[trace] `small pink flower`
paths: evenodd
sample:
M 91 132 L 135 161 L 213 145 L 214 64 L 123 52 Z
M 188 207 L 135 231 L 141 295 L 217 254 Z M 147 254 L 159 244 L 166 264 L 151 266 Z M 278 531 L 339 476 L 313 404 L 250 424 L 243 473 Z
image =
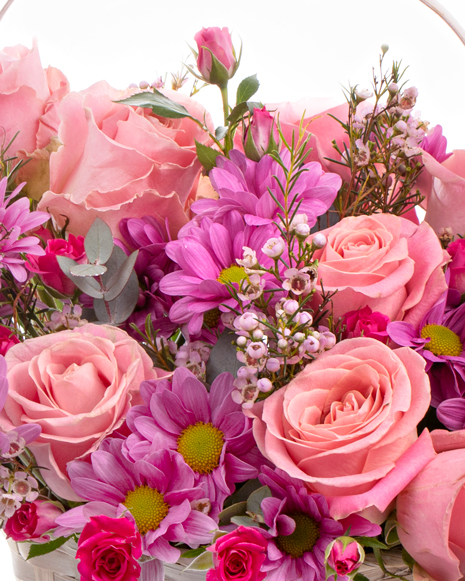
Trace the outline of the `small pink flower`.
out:
M 210 28 L 203 28 L 194 37 L 198 47 L 197 66 L 201 74 L 208 83 L 220 85 L 225 85 L 229 79 L 233 77 L 238 65 L 230 34 L 228 28 L 208 27 Z M 213 58 L 216 59 L 216 66 L 213 65 Z
M 326 549 L 327 559 L 327 563 L 339 576 L 344 576 L 356 571 L 364 560 L 364 551 L 362 546 L 355 541 L 349 542 L 344 549 L 344 544 L 342 540 L 338 538 Z
M 236 530 L 217 539 L 214 545 L 206 549 L 213 553 L 214 569 L 210 569 L 207 573 L 206 581 L 261 581 L 266 578 L 266 573 L 260 571 L 261 566 L 265 560 L 268 542 L 257 528 L 239 526 Z
M 461 294 L 465 293 L 465 239 L 457 239 L 448 246 L 447 251 L 453 259 L 448 266 L 448 270 L 450 273 L 450 278 L 449 287 L 458 290 Z
M 35 542 L 46 542 L 50 540 L 49 538 L 40 538 L 51 529 L 56 527 L 54 520 L 64 512 L 53 503 L 47 499 L 38 499 L 33 502 L 24 502 L 6 522 L 4 528 L 7 537 L 17 541 L 33 540 Z
M 262 249 L 262 252 L 271 258 L 276 259 L 280 257 L 283 253 L 285 249 L 285 241 L 281 238 L 270 238 Z
M 343 318 L 343 324 L 347 326 L 343 334 L 343 338 L 361 337 L 361 336 L 374 338 L 387 344 L 389 339 L 386 329 L 390 321 L 389 317 L 366 306 L 367 307 L 346 313 Z
M 270 150 L 272 146 L 277 144 L 279 140 L 279 135 L 274 119 L 266 109 L 266 106 L 261 109 L 255 107 L 248 127 L 242 136 L 244 151 L 248 158 L 257 162 Z
M 12 330 L 4 326 L 0 326 L 0 355 L 4 356 L 9 349 L 14 345 L 20 342 L 18 338 L 13 334 Z
M 90 518 L 90 522 L 86 524 L 80 536 L 76 558 L 80 560 L 78 568 L 82 581 L 128 581 L 138 581 L 141 570 L 137 560 L 142 555 L 141 536 L 135 529 L 134 523 L 125 518 L 112 518 L 101 515 Z

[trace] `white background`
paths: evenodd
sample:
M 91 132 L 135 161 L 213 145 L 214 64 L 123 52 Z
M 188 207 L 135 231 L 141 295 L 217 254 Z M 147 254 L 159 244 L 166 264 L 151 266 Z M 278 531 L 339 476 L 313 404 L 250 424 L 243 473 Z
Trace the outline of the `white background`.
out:
M 465 148 L 464 96 L 465 92 L 465 47 L 441 19 L 418 0 L 295 0 L 279 1 L 236 0 L 227 4 L 213 0 L 22 0 L 16 0 L 0 24 L 0 47 L 21 43 L 30 47 L 33 37 L 37 38 L 43 65 L 57 66 L 67 75 L 73 90 L 80 90 L 102 79 L 120 89 L 143 80 L 151 82 L 158 76 L 180 70 L 180 62 L 194 63 L 187 45 L 195 46 L 193 35 L 204 26 L 229 26 L 236 46 L 243 42 L 243 57 L 240 69 L 231 83 L 232 93 L 242 78 L 257 73 L 261 84 L 255 99 L 264 102 L 295 100 L 305 97 L 328 97 L 328 107 L 343 101 L 341 87 L 349 83 L 370 86 L 371 68 L 377 66 L 380 45 L 386 42 L 390 47 L 386 61 L 401 60 L 410 67 L 406 76 L 419 90 L 418 109 L 432 125 L 441 124 L 451 148 Z M 209 86 L 196 96 L 214 116 L 216 124 L 221 124 L 221 109 L 218 90 Z M 442 4 L 465 27 L 465 2 L 461 0 L 442 0 Z M 5 542 L 0 538 L 1 581 L 13 581 Z

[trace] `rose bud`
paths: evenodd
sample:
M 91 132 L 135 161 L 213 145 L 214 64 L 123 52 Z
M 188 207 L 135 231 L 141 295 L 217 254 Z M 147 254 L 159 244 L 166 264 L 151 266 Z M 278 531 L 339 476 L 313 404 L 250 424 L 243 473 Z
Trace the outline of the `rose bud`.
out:
M 274 123 L 274 119 L 264 106 L 262 109 L 254 108 L 252 117 L 247 128 L 243 132 L 243 145 L 246 156 L 253 161 L 258 162 L 266 154 L 277 149 L 277 143 L 279 139 L 279 133 Z
M 21 505 L 10 518 L 8 518 L 4 526 L 4 530 L 7 536 L 15 541 L 27 541 L 31 540 L 38 543 L 43 542 L 47 542 L 51 539 L 47 537 L 41 538 L 47 531 L 56 527 L 55 519 L 62 514 L 62 510 L 52 502 L 47 499 L 37 499 L 32 502 L 23 502 Z
M 357 570 L 363 562 L 365 557 L 365 553 L 363 547 L 357 542 L 350 537 L 339 537 L 328 546 L 325 553 L 327 569 L 327 575 L 336 573 L 337 575 L 344 576 L 349 575 Z
M 201 74 L 205 82 L 223 87 L 227 84 L 228 80 L 233 77 L 239 64 L 232 43 L 231 36 L 227 27 L 221 29 L 218 27 L 212 27 L 208 28 L 203 28 L 194 37 L 198 47 L 199 53 L 195 53 L 197 60 L 197 67 Z

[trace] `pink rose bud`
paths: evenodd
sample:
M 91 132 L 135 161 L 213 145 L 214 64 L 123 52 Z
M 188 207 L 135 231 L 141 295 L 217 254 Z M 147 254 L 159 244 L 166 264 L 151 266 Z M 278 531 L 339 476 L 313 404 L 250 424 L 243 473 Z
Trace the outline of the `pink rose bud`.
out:
M 217 27 L 212 27 L 208 28 L 203 28 L 194 37 L 198 47 L 197 63 L 197 67 L 206 82 L 217 85 L 221 87 L 226 85 L 229 79 L 233 77 L 239 64 L 232 43 L 231 36 L 227 27 L 221 29 Z
M 248 126 L 243 134 L 243 145 L 246 156 L 253 161 L 258 162 L 265 154 L 269 153 L 277 148 L 277 143 L 279 139 L 279 133 L 274 123 L 274 119 L 264 106 L 262 109 L 254 108 L 253 115 Z
M 326 551 L 327 564 L 333 571 L 339 575 L 347 575 L 355 571 L 363 562 L 365 554 L 362 546 L 354 540 L 350 541 L 350 537 L 342 537 L 332 542 L 328 547 Z
M 40 538 L 51 529 L 56 528 L 55 519 L 64 512 L 53 503 L 47 499 L 38 499 L 33 502 L 24 502 L 6 522 L 4 528 L 7 537 L 17 541 L 33 540 L 35 542 L 48 542 L 50 538 Z

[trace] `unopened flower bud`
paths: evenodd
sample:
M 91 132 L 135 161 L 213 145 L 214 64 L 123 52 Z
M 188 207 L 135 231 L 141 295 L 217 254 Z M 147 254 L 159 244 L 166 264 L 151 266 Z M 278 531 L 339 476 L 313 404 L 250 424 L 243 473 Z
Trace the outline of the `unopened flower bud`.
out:
M 274 373 L 280 370 L 280 363 L 278 359 L 276 358 L 269 358 L 267 362 L 266 363 L 266 369 L 271 372 Z
M 296 342 L 301 343 L 305 340 L 305 334 L 300 332 L 298 332 L 294 334 L 294 337 L 293 337 Z
M 150 86 L 150 85 L 147 81 L 143 80 L 139 82 L 139 88 L 144 90 L 149 88 Z
M 312 315 L 306 311 L 302 311 L 296 315 L 294 319 L 297 324 L 299 325 L 308 324 L 306 325 L 311 325 L 313 321 Z
M 365 88 L 356 88 L 354 92 L 355 92 L 355 95 L 358 102 L 361 102 L 371 97 L 373 94 L 372 92 Z
M 255 329 L 252 335 L 255 340 L 260 340 L 262 339 L 264 334 L 262 330 L 260 329 Z
M 261 392 L 266 393 L 270 391 L 273 387 L 272 383 L 269 379 L 265 378 L 260 378 L 257 383 L 257 387 Z
M 327 243 L 327 239 L 325 235 L 321 233 L 316 233 L 313 238 L 312 241 L 313 246 L 317 248 L 323 248 L 325 247 Z
M 297 236 L 304 239 L 309 236 L 310 232 L 310 226 L 307 224 L 298 224 L 295 228 L 294 230 L 296 235 Z
M 260 342 L 253 342 L 248 345 L 247 350 L 247 354 L 253 359 L 259 359 L 264 356 L 265 356 L 267 352 L 267 348 L 265 344 Z
M 360 566 L 364 562 L 365 554 L 363 547 L 357 542 L 349 537 L 340 537 L 332 542 L 326 549 L 325 553 L 325 557 L 328 567 L 339 576 L 345 576 L 355 572 Z
M 295 300 L 291 299 L 289 299 L 284 302 L 283 307 L 284 310 L 286 314 L 291 315 L 292 315 L 297 311 L 299 307 L 299 303 Z
M 389 49 L 389 45 L 387 44 L 382 44 L 381 47 L 380 47 L 383 54 L 384 55 Z
M 387 88 L 390 94 L 393 95 L 397 94 L 399 90 L 399 88 L 398 84 L 393 82 L 394 83 L 390 83 Z
M 285 339 L 280 339 L 277 344 L 279 349 L 283 350 L 287 348 L 288 344 L 288 341 Z
M 246 337 L 242 336 L 241 336 L 237 338 L 236 342 L 239 347 L 242 347 L 246 345 L 247 341 Z

